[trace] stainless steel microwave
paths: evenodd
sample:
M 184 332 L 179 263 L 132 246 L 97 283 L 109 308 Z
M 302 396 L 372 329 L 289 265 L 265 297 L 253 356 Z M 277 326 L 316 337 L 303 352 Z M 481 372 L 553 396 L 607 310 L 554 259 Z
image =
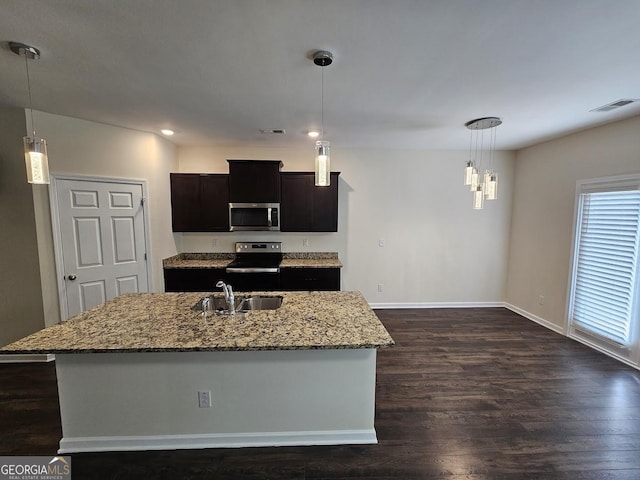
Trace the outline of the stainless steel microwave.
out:
M 229 203 L 229 217 L 230 231 L 280 231 L 280 226 L 279 217 L 280 203 Z

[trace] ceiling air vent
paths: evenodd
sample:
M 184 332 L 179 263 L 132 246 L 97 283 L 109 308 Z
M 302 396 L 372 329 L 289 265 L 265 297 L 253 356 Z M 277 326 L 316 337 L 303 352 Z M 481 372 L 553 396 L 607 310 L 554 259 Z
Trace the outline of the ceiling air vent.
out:
M 627 105 L 638 101 L 638 99 L 623 99 L 616 101 L 606 105 L 590 110 L 592 112 L 605 112 L 613 110 Z
M 260 131 L 262 134 L 266 134 L 273 135 L 273 134 L 278 135 L 283 135 L 285 134 L 285 130 L 283 129 L 260 129 Z

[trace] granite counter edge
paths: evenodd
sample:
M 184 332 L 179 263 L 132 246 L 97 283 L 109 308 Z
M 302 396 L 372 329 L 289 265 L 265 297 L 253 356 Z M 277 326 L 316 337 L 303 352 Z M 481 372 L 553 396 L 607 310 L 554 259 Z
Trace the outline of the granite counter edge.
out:
M 390 342 L 379 344 L 337 345 L 324 346 L 320 345 L 309 346 L 305 345 L 273 346 L 215 347 L 179 347 L 157 348 L 146 348 L 142 347 L 105 349 L 73 349 L 51 350 L 34 349 L 30 350 L 7 350 L 0 348 L 0 355 L 38 355 L 49 354 L 53 355 L 74 354 L 128 353 L 148 353 L 213 352 L 248 351 L 263 351 L 314 350 L 330 350 L 385 349 L 394 347 L 395 342 Z

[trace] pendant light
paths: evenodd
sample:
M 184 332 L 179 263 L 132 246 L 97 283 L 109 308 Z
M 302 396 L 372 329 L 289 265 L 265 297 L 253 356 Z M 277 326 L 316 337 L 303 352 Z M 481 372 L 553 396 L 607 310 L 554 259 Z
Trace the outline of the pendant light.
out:
M 468 185 L 473 196 L 472 208 L 478 210 L 484 208 L 484 200 L 493 200 L 497 199 L 498 186 L 498 175 L 493 168 L 493 161 L 495 153 L 496 133 L 495 128 L 503 123 L 499 117 L 483 117 L 466 122 L 465 125 L 470 131 L 470 135 L 469 158 L 465 164 L 464 175 L 464 185 Z M 488 151 L 485 157 L 485 130 L 491 129 L 491 133 L 487 141 L 488 145 Z M 483 167 L 487 168 L 482 175 L 480 173 Z M 486 167 L 483 163 L 487 163 Z
M 37 48 L 22 43 L 14 42 L 9 43 L 11 51 L 18 55 L 25 57 L 25 61 L 29 102 L 29 107 L 32 131 L 32 136 L 26 135 L 23 139 L 23 143 L 28 182 L 32 184 L 49 184 L 50 182 L 48 163 L 47 148 L 45 139 L 39 138 L 36 134 L 33 118 L 32 102 L 28 64 L 29 60 L 35 60 L 40 58 L 40 52 Z
M 321 84 L 321 122 L 320 139 L 315 142 L 315 186 L 330 186 L 330 142 L 324 139 L 324 68 L 333 62 L 333 56 L 331 52 L 322 50 L 316 52 L 313 56 L 313 61 L 315 65 L 322 67 Z

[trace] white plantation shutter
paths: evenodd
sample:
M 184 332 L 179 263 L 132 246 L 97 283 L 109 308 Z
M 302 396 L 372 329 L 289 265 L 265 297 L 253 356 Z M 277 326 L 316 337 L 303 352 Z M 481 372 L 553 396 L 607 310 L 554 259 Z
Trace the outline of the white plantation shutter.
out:
M 629 347 L 632 340 L 631 336 L 638 295 L 638 256 L 640 232 L 640 191 L 636 185 L 634 190 L 618 190 L 600 191 L 583 186 L 579 199 L 570 316 L 572 328 L 584 331 L 622 347 Z

